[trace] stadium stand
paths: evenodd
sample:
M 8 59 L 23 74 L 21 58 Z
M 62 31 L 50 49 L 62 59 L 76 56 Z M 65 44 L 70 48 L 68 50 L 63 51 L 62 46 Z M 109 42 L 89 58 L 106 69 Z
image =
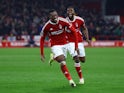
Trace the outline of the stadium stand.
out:
M 4 39 L 9 36 L 14 38 L 9 38 L 12 40 L 23 40 L 22 36 L 25 35 L 25 36 L 30 35 L 39 35 L 42 28 L 42 27 L 47 20 L 48 14 L 49 9 L 53 8 L 57 10 L 59 14 L 60 15 L 65 16 L 66 14 L 66 8 L 71 5 L 71 6 L 75 7 L 77 14 L 83 18 L 86 22 L 86 24 L 88 28 L 90 36 L 90 38 L 94 37 L 98 40 L 124 40 L 124 27 L 121 23 L 117 22 L 116 23 L 114 19 L 104 19 L 104 17 L 101 12 L 101 9 L 100 4 L 101 4 L 100 0 L 87 0 L 87 2 L 83 2 L 83 0 L 74 0 L 70 2 L 69 0 L 48 0 L 50 1 L 44 0 L 0 0 L 0 40 Z M 95 2 L 90 2 L 92 1 L 97 1 Z

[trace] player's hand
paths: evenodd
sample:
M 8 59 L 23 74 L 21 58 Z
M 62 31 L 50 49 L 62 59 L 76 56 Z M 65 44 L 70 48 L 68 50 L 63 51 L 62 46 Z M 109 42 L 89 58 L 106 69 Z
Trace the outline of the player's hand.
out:
M 45 62 L 45 58 L 42 54 L 41 56 L 41 61 L 44 62 Z
M 88 39 L 86 39 L 87 43 L 90 45 L 91 45 L 91 41 Z

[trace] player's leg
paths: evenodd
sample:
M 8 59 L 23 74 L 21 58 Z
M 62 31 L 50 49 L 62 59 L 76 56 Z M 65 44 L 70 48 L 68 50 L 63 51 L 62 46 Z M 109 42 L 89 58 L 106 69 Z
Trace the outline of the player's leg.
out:
M 85 51 L 83 43 L 79 43 L 78 46 L 79 51 L 79 55 L 78 56 L 81 62 L 84 63 L 85 63 L 86 60 L 85 55 Z
M 52 53 L 50 53 L 50 57 L 49 61 L 50 67 L 54 61 L 56 61 L 54 57 L 54 54 Z M 64 47 L 62 48 L 65 58 L 67 55 L 67 45 L 64 45 Z
M 56 56 L 55 60 L 60 63 L 61 70 L 62 72 L 65 76 L 69 82 L 69 84 L 73 87 L 77 86 L 76 85 L 74 81 L 73 81 L 71 76 L 66 65 L 65 58 L 65 56 L 63 55 L 61 55 L 57 57 Z
M 69 79 L 69 84 L 74 87 L 76 86 L 76 85 L 72 79 L 71 75 L 70 74 L 66 65 L 65 56 L 63 55 L 65 55 L 63 50 L 63 46 L 54 46 L 53 48 L 52 46 L 52 51 L 54 54 L 54 60 L 55 60 L 60 63 L 60 67 L 62 72 L 65 76 L 67 79 L 68 81 Z
M 83 57 L 79 57 L 80 61 L 83 63 L 85 63 L 85 56 Z
M 50 57 L 49 61 L 50 67 L 55 60 L 54 59 L 54 54 L 52 53 L 50 53 Z
M 76 70 L 79 77 L 79 84 L 84 84 L 84 80 L 82 72 L 81 65 L 78 57 L 76 56 L 73 57 L 73 58 L 75 62 L 75 66 L 74 64 Z
M 75 47 L 74 43 L 69 43 L 68 46 L 68 50 L 71 56 L 72 56 L 75 63 L 75 65 L 74 65 L 76 70 L 79 77 L 79 84 L 85 84 L 83 82 L 81 83 L 82 80 L 84 80 L 83 77 L 81 67 L 79 58 L 77 52 L 73 52 L 75 51 Z
M 83 43 L 78 43 L 79 54 L 78 55 L 79 59 L 83 64 L 85 61 L 85 51 Z M 81 77 L 80 78 L 79 84 L 84 84 L 84 77 L 83 76 Z M 80 69 L 80 64 L 77 64 L 77 69 Z M 75 65 L 76 67 L 76 64 Z
M 52 53 L 50 53 L 50 57 L 49 61 L 50 67 L 55 60 L 54 57 L 54 54 Z M 67 55 L 67 44 L 63 46 L 65 47 L 62 48 L 65 58 Z

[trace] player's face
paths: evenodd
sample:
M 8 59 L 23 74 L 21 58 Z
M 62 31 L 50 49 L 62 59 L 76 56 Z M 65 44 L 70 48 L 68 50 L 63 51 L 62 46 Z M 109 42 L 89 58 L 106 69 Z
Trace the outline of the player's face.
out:
M 67 8 L 67 16 L 71 18 L 74 16 L 75 12 L 73 8 Z
M 58 14 L 55 10 L 54 12 L 51 12 L 50 15 L 50 20 L 55 23 L 59 22 L 58 21 Z

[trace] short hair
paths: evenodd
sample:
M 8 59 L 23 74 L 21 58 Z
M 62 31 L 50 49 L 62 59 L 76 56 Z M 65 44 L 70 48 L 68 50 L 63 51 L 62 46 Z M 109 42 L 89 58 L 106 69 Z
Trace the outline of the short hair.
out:
M 50 9 L 49 11 L 49 15 L 51 12 L 58 12 L 54 9 Z
M 72 8 L 74 11 L 74 15 L 76 15 L 75 10 L 76 9 L 72 6 L 68 6 L 70 7 L 67 7 L 67 9 Z
M 69 6 L 68 8 L 67 6 L 67 10 L 69 8 L 73 8 L 74 10 L 74 7 L 73 6 Z
M 70 6 L 66 9 L 72 8 L 74 11 L 75 13 L 75 10 L 73 6 Z

